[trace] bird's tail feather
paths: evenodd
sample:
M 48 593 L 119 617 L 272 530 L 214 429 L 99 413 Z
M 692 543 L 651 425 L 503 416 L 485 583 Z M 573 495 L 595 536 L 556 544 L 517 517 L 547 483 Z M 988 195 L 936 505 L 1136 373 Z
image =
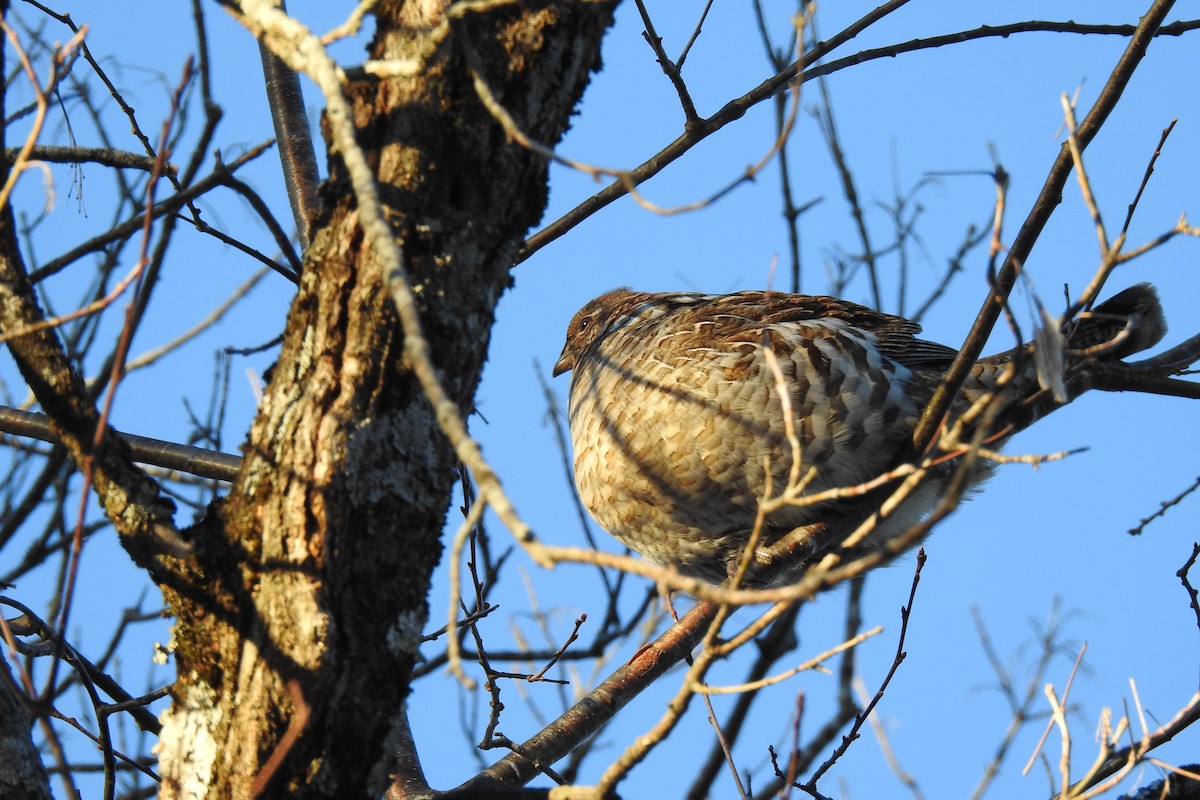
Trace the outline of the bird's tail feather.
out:
M 1165 336 L 1167 325 L 1156 290 L 1147 282 L 1126 289 L 1060 327 L 1051 321 L 1032 343 L 978 361 L 963 392 L 966 402 L 973 402 L 983 393 L 997 390 L 1014 361 L 1019 365 L 1016 375 L 1007 377 L 1009 395 L 1013 401 L 1001 415 L 1004 425 L 1011 432 L 1023 429 L 1046 414 L 1076 398 L 1093 386 L 1088 374 L 1089 365 L 1102 363 L 1107 366 L 1156 345 Z
M 1147 349 L 1161 341 L 1168 329 L 1156 290 L 1149 283 L 1140 283 L 1124 290 L 1066 325 L 1063 332 L 1068 348 L 1083 356 L 1093 355 L 1107 359 L 1122 359 Z

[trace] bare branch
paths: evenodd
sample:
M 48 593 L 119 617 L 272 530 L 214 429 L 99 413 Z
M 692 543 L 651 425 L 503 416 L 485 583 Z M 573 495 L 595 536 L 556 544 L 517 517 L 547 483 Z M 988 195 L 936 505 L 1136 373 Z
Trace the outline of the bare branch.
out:
M 148 464 L 216 480 L 233 481 L 241 467 L 242 457 L 146 437 L 124 434 L 116 434 L 125 444 L 133 461 Z M 0 431 L 56 444 L 62 442 L 55 426 L 46 415 L 0 406 Z
M 987 38 L 1005 38 L 1025 32 L 1056 32 L 1096 35 L 1132 36 L 1144 28 L 1130 25 L 1084 25 L 1072 22 L 1031 21 L 1000 26 L 989 26 L 862 51 L 851 56 L 818 64 L 825 57 L 885 16 L 906 4 L 908 0 L 893 0 L 882 5 L 827 41 L 814 45 L 803 60 L 778 73 L 740 97 L 730 102 L 638 166 L 624 173 L 627 177 L 610 185 L 528 238 L 520 258 L 521 262 L 610 203 L 629 192 L 630 187 L 642 184 L 689 151 L 700 141 L 745 115 L 750 108 L 782 91 L 799 75 L 806 81 L 870 61 L 895 57 L 902 54 Z M 1200 27 L 1200 20 L 1188 20 L 1159 27 L 1149 35 L 1178 36 Z
M 1037 200 L 1009 249 L 992 288 L 944 381 L 926 408 L 913 435 L 914 448 L 918 452 L 925 451 L 934 438 L 936 429 L 963 383 L 973 363 L 977 360 L 1033 246 L 1060 200 L 1063 188 L 1073 166 L 1070 145 L 1064 144 L 1050 171 Z M 1140 22 L 1136 31 L 1093 106 L 1077 129 L 1076 136 L 1080 153 L 1088 146 L 1117 103 L 1163 20 L 1173 5 L 1173 0 L 1155 0 Z

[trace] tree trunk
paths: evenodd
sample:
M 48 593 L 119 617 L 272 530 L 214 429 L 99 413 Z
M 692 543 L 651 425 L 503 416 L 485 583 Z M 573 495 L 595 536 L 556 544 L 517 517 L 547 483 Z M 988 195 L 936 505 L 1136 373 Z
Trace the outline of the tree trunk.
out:
M 14 678 L 8 664 L 0 662 L 0 796 L 9 800 L 50 800 L 48 781 L 41 758 L 29 735 L 30 721 L 21 702 L 22 695 L 14 684 Z
M 440 535 L 455 477 L 456 459 L 416 381 L 402 363 L 403 336 L 375 256 L 365 247 L 347 177 L 335 155 L 320 218 L 286 327 L 284 343 L 246 445 L 244 467 L 232 492 L 191 535 L 194 555 L 165 592 L 176 616 L 174 644 L 179 675 L 161 739 L 162 797 L 249 797 L 257 788 L 278 797 L 379 797 L 402 764 L 419 773 L 414 761 L 397 758 L 405 737 L 404 701 L 426 618 L 430 576 L 441 555 Z M 525 232 L 538 220 L 545 204 L 547 164 L 508 139 L 477 97 L 463 46 L 479 53 L 491 91 L 530 137 L 551 145 L 559 139 L 594 67 L 612 12 L 608 3 L 527 8 L 516 5 L 465 15 L 440 34 L 442 2 L 380 2 L 371 59 L 394 59 L 430 52 L 418 77 L 361 81 L 348 87 L 361 143 L 377 176 L 385 212 L 402 250 L 443 387 L 466 413 L 471 409 L 497 302 Z

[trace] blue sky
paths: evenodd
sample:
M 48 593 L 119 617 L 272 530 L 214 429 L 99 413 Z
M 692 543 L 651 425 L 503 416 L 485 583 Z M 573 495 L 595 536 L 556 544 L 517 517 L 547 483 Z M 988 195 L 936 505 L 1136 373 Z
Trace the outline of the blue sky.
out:
M 1094 757 L 1092 735 L 1100 710 L 1131 704 L 1131 679 L 1152 718 L 1165 722 L 1195 691 L 1200 642 L 1186 596 L 1174 576 L 1196 537 L 1196 498 L 1187 500 L 1134 539 L 1125 533 L 1200 474 L 1196 409 L 1180 399 L 1092 393 L 1013 440 L 1009 453 L 1044 453 L 1086 446 L 1088 451 L 1039 468 L 1009 465 L 933 534 L 907 641 L 907 658 L 878 711 L 900 761 L 929 797 L 968 796 L 1008 722 L 974 629 L 970 610 L 976 605 L 1022 683 L 1034 628 L 1061 598 L 1071 650 L 1054 661 L 1047 679 L 1062 691 L 1079 644 L 1087 642 L 1086 667 L 1072 688 L 1076 773 Z M 514 269 L 515 287 L 503 297 L 472 428 L 522 513 L 542 538 L 558 544 L 582 544 L 534 365 L 547 380 L 569 318 L 587 299 L 616 286 L 720 292 L 767 286 L 773 258 L 787 259 L 775 164 L 753 181 L 704 211 L 663 218 L 622 198 Z M 988 171 L 994 151 L 1012 178 L 1004 239 L 1011 241 L 1061 144 L 1061 95 L 1078 93 L 1083 116 L 1124 47 L 1124 39 L 1037 33 L 975 42 L 870 63 L 835 74 L 828 83 L 843 143 L 877 243 L 890 237 L 883 204 L 930 173 Z M 1085 160 L 1110 231 L 1118 228 L 1165 125 L 1179 118 L 1129 232 L 1131 245 L 1169 230 L 1182 212 L 1199 221 L 1200 120 L 1193 97 L 1200 56 L 1193 37 L 1158 40 Z M 605 44 L 604 61 L 560 150 L 571 158 L 610 167 L 634 167 L 679 134 L 684 116 L 643 39 L 635 6 L 625 3 Z M 224 323 L 152 370 L 131 375 L 118 397 L 116 425 L 131 432 L 171 439 L 187 428 L 182 398 L 203 406 L 207 399 L 215 349 L 264 343 L 280 329 L 292 286 L 270 276 Z M 147 131 L 158 131 L 168 93 L 194 43 L 184 5 L 132 2 L 74 12 L 93 27 L 88 41 L 132 100 Z M 186 233 L 170 264 L 156 310 L 133 349 L 139 353 L 194 324 L 257 268 L 241 255 Z M 824 198 L 803 220 L 804 291 L 826 291 L 828 254 L 856 246 L 851 220 L 818 128 L 804 111 L 789 145 L 797 203 Z M 683 72 L 705 116 L 769 76 L 748 2 L 716 2 Z M 914 2 L 837 53 L 940 33 L 1039 17 L 1090 22 L 1135 22 L 1138 11 L 1125 2 L 969 4 Z M 677 161 L 642 189 L 658 205 L 693 202 L 722 187 L 768 150 L 774 137 L 770 104 L 763 104 Z M 252 40 L 213 4 L 208 8 L 216 95 L 226 112 L 218 140 L 226 157 L 271 136 Z M 986 175 L 944 175 L 920 192 L 922 245 L 909 253 L 913 298 L 935 284 L 968 225 L 988 222 L 995 189 Z M 498 648 L 510 643 L 509 625 L 535 635 L 518 570 L 527 576 L 559 637 L 565 636 L 578 613 L 601 611 L 594 569 L 567 565 L 546 574 L 517 553 L 486 637 Z M 1035 291 L 1054 308 L 1066 283 L 1078 293 L 1099 261 L 1095 233 L 1073 181 L 1026 267 Z M 432 675 L 414 689 L 412 722 L 431 784 L 449 789 L 474 771 L 471 744 L 446 727 L 449 709 L 474 702 L 448 676 Z M 1195 241 L 1181 238 L 1116 271 L 1107 294 L 1144 279 L 1160 287 L 1174 344 L 1200 328 Z M 141 587 L 121 551 L 111 542 L 93 541 L 85 554 L 78 635 L 94 648 Z M 768 744 L 785 742 L 796 693 L 806 697 L 805 732 L 816 730 L 831 702 L 832 678 L 809 673 L 768 691 L 737 751 L 739 767 L 761 767 Z M 858 652 L 861 675 L 872 693 L 890 665 L 912 571 L 911 556 L 868 578 L 864 623 L 888 628 Z M 624 797 L 676 796 L 691 780 L 684 770 L 712 738 L 698 703 L 677 732 L 621 785 Z M 828 776 L 823 790 L 836 796 L 889 797 L 905 795 L 868 733 Z M 960 344 L 985 294 L 985 255 L 978 250 L 945 299 L 924 321 L 927 338 Z M 58 230 L 39 246 L 43 259 L 66 249 L 86 226 L 104 227 L 103 178 L 97 169 L 81 203 L 66 196 L 67 172 L 59 171 Z M 604 733 L 588 783 L 627 740 L 653 725 L 683 674 L 676 671 L 632 704 Z M 803 612 L 796 663 L 838 642 L 845 591 L 821 599 Z M 991 797 L 1049 794 L 1042 768 L 1018 775 L 1042 729 L 1035 723 L 1021 735 Z M 692 29 L 699 4 L 659 3 L 650 8 L 668 52 L 676 55 Z M 547 223 L 599 189 L 589 177 L 554 166 Z M 234 375 L 224 449 L 234 452 L 254 411 L 250 378 Z M 210 219 L 270 250 L 269 239 L 235 200 L 212 200 Z M 270 154 L 246 174 L 283 218 L 287 203 Z M 510 685 L 501 731 L 519 741 L 539 729 Z M 121 663 L 135 685 L 163 628 L 133 637 Z M 820 9 L 820 32 L 827 37 L 873 6 L 854 2 Z M 333 25 L 343 4 L 291 2 L 291 11 L 320 31 Z M 526 689 L 545 715 L 596 677 L 583 672 L 566 692 L 543 685 Z M 1188 732 L 1158 754 L 1177 764 L 1194 757 L 1199 734 Z M 777 38 L 785 33 L 790 3 L 765 2 Z M 65 306 L 82 278 L 66 274 L 49 287 Z M 430 630 L 441 625 L 445 583 L 440 579 L 431 598 Z M 1014 309 L 1028 332 L 1028 287 L 1018 287 Z M 41 185 L 26 178 L 18 202 L 37 204 Z M 265 370 L 271 355 L 237 362 L 235 372 Z M 19 385 L 6 359 L 0 374 L 19 403 Z M 896 292 L 893 260 L 884 265 L 885 298 Z M 870 300 L 861 280 L 847 288 L 848 300 Z M 1012 346 L 1008 332 L 998 328 L 990 352 Z M 738 681 L 737 665 L 716 672 L 714 682 Z M 344 65 L 359 59 L 356 44 L 336 51 Z M 91 144 L 95 137 L 74 119 L 76 139 Z M 45 574 L 18 588 L 35 598 Z M 819 97 L 811 82 L 802 89 L 805 109 Z M 130 36 L 135 18 L 155 36 Z M 567 378 L 550 384 L 565 399 Z M 733 796 L 726 776 L 716 796 Z M 491 519 L 496 542 L 508 535 Z M 613 652 L 613 666 L 633 651 Z M 1046 752 L 1057 763 L 1057 738 Z

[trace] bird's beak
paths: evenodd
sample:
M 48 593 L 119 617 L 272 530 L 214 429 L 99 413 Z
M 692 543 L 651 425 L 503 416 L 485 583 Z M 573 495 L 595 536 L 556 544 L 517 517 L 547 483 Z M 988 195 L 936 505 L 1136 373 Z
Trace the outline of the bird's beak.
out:
M 570 371 L 575 365 L 575 356 L 568 343 L 564 348 L 553 368 L 552 373 L 552 377 L 557 377 L 565 372 Z

